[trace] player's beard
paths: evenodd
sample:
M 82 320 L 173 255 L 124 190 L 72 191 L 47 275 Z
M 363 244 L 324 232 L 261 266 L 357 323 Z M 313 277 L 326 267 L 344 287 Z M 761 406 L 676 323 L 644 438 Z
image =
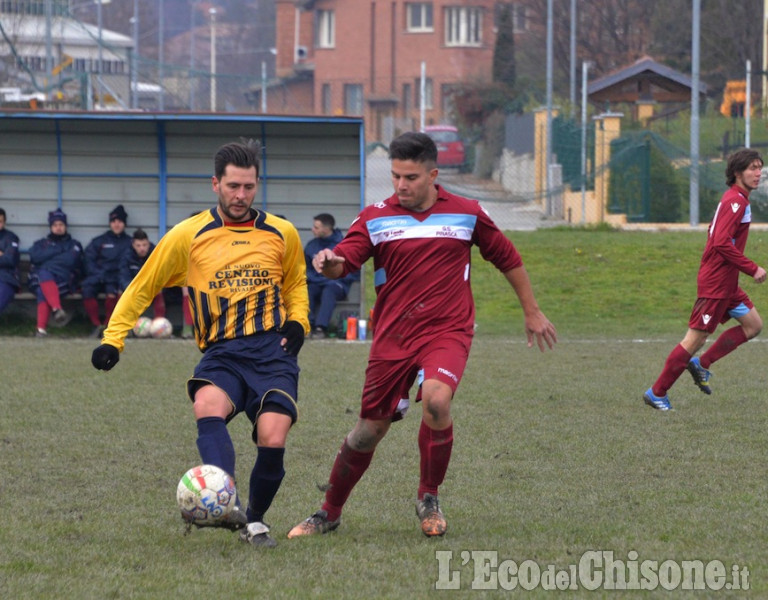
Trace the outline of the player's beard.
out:
M 250 216 L 250 203 L 244 203 L 244 213 L 239 215 L 236 214 L 231 211 L 231 206 L 227 207 L 224 202 L 220 197 L 219 199 L 219 208 L 221 212 L 226 218 L 230 222 L 234 223 L 248 220 Z M 235 204 L 234 202 L 230 204 Z M 239 209 L 239 203 L 238 206 Z

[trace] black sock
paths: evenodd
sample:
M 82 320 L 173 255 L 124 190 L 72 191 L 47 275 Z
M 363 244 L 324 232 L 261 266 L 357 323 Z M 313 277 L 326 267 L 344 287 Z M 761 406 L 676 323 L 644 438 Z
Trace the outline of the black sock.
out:
M 247 515 L 249 522 L 262 521 L 264 514 L 270 506 L 280 486 L 285 474 L 283 463 L 285 448 L 260 447 L 258 449 L 258 456 L 250 477 L 249 500 Z

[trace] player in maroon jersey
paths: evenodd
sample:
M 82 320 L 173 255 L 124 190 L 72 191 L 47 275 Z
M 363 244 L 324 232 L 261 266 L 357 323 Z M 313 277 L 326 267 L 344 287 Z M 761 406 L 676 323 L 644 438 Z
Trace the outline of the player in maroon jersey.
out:
M 711 395 L 709 367 L 742 344 L 758 335 L 762 328 L 762 319 L 748 296 L 738 285 L 739 274 L 743 272 L 753 278 L 757 284 L 766 280 L 766 271 L 744 255 L 751 219 L 749 193 L 758 187 L 764 160 L 756 150 L 742 149 L 729 156 L 726 169 L 726 182 L 730 187 L 722 197 L 708 230 L 708 237 L 701 261 L 697 280 L 698 296 L 691 313 L 688 330 L 682 341 L 669 353 L 662 371 L 655 384 L 644 393 L 644 402 L 654 408 L 665 411 L 671 408 L 667 391 L 687 368 L 700 391 Z M 699 357 L 695 356 L 720 323 L 724 323 L 732 317 L 740 323 L 723 332 L 707 351 Z
M 288 537 L 323 533 L 338 528 L 343 507 L 351 491 L 370 464 L 376 446 L 400 416 L 409 391 L 417 377 L 420 385 L 416 400 L 422 400 L 422 418 L 418 438 L 420 453 L 420 480 L 417 495 L 417 513 L 426 536 L 443 535 L 447 526 L 436 496 L 447 470 L 454 438 L 450 405 L 465 368 L 473 335 L 475 312 L 470 282 L 471 247 L 477 244 L 484 259 L 495 265 L 513 286 L 523 310 L 529 348 L 536 341 L 542 351 L 556 342 L 556 331 L 536 302 L 527 273 L 515 247 L 477 202 L 452 194 L 435 184 L 437 147 L 426 134 L 409 132 L 395 139 L 389 147 L 394 194 L 383 202 L 365 208 L 352 224 L 345 238 L 333 249 L 323 249 L 314 256 L 313 268 L 331 278 L 339 278 L 357 270 L 373 256 L 376 325 L 366 372 L 359 421 L 345 439 L 333 465 L 322 509 L 289 531 Z

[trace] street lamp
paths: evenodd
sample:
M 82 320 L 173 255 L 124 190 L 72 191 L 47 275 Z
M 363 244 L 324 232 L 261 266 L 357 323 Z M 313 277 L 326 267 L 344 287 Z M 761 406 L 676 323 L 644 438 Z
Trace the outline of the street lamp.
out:
M 209 9 L 211 33 L 210 50 L 211 74 L 210 101 L 210 108 L 211 112 L 216 112 L 216 16 L 217 12 L 215 8 L 211 7 Z

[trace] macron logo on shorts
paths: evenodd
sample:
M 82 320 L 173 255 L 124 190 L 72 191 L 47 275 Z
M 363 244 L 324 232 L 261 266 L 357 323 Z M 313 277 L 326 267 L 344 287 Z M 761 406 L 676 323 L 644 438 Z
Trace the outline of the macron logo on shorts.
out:
M 708 323 L 711 319 L 711 315 L 706 314 L 702 316 L 702 318 L 704 325 L 707 325 Z
M 458 378 L 451 372 L 444 368 L 440 367 L 437 371 L 442 374 L 445 375 L 455 382 L 458 382 Z

